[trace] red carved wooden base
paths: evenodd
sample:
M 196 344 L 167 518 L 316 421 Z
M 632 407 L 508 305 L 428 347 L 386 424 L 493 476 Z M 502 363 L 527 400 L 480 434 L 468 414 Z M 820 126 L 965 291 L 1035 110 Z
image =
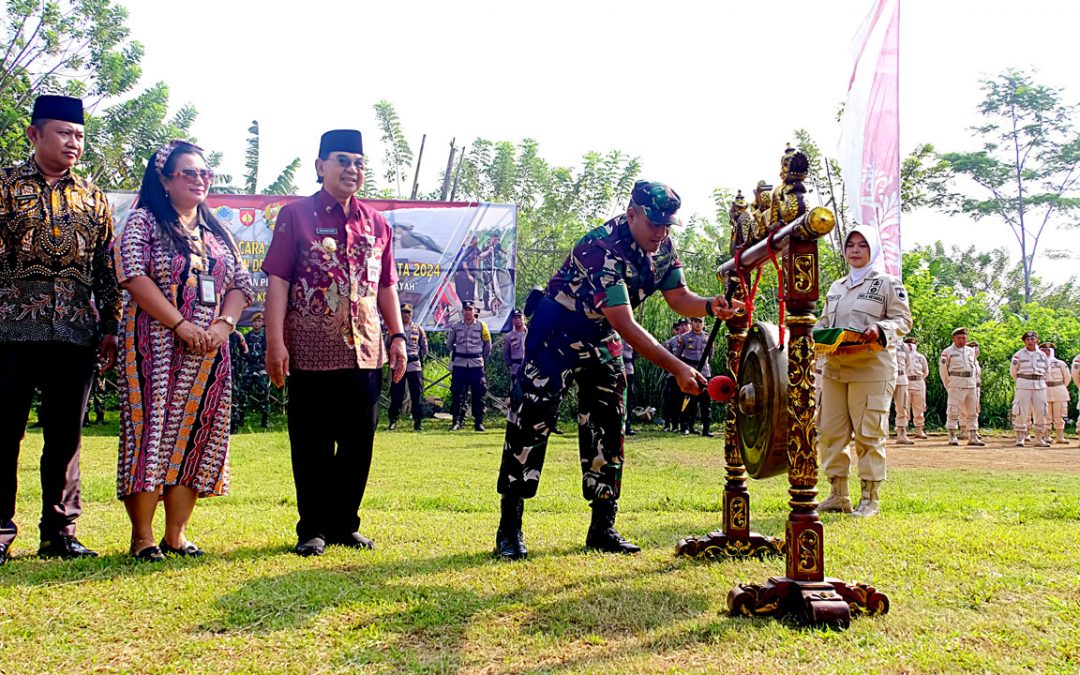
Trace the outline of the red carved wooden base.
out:
M 676 555 L 712 560 L 723 558 L 738 558 L 776 556 L 784 556 L 784 540 L 752 532 L 740 537 L 729 536 L 720 530 L 701 537 L 690 537 L 680 540 L 676 547 Z
M 733 615 L 778 617 L 787 616 L 804 625 L 833 627 L 843 629 L 848 627 L 853 616 L 886 614 L 889 610 L 889 598 L 871 586 L 859 583 L 851 584 L 835 579 L 827 578 L 822 581 L 796 581 L 786 577 L 773 577 L 765 585 L 753 584 L 740 584 L 730 591 L 728 597 L 728 608 Z

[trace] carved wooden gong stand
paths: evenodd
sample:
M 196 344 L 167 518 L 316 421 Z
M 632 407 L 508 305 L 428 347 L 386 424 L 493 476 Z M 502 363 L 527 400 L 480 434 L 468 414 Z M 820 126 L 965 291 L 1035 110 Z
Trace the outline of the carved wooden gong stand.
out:
M 889 608 L 888 598 L 869 585 L 828 578 L 824 575 L 823 528 L 816 509 L 818 467 L 815 423 L 813 314 L 818 296 L 818 239 L 831 231 L 836 223 L 830 210 L 818 207 L 779 228 L 768 238 L 741 250 L 739 255 L 719 268 L 717 275 L 735 297 L 743 296 L 737 276 L 747 277 L 751 271 L 772 259 L 780 258 L 787 315 L 784 324 L 787 334 L 786 347 L 778 339 L 776 327 L 761 322 L 748 327 L 745 314 L 728 320 L 728 366 L 737 383 L 737 400 L 729 403 L 725 428 L 725 482 L 722 530 L 705 536 L 682 539 L 677 546 L 677 555 L 715 559 L 784 554 L 787 576 L 770 578 L 765 584 L 738 584 L 728 595 L 728 608 L 733 614 L 748 616 L 790 616 L 806 624 L 847 627 L 853 614 L 885 614 Z M 747 475 L 763 479 L 787 470 L 791 508 L 783 541 L 750 531 L 750 502 L 746 484 Z

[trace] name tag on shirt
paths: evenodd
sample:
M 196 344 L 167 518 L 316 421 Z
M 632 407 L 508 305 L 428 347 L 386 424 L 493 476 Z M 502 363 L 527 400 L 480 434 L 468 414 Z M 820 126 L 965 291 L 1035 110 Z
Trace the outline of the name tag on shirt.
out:
M 338 233 L 338 229 L 335 227 L 315 227 L 316 234 L 321 235 L 335 235 Z
M 380 277 L 381 269 L 381 258 L 374 255 L 368 257 L 366 264 L 366 272 L 368 281 L 375 281 Z

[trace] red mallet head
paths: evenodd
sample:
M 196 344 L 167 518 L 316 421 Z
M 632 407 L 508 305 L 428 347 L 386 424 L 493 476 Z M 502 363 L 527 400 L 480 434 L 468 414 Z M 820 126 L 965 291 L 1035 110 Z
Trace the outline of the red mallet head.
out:
M 734 395 L 736 391 L 736 386 L 734 381 L 729 377 L 725 375 L 720 375 L 711 378 L 707 386 L 708 393 L 711 399 L 717 402 L 725 402 L 731 399 Z

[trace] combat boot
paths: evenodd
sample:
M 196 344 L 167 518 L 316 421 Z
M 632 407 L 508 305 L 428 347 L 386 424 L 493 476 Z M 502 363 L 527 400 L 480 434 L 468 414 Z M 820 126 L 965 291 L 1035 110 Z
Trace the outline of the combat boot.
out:
M 829 480 L 831 491 L 830 496 L 818 505 L 817 512 L 836 512 L 851 513 L 853 509 L 849 494 L 848 480 L 846 476 L 830 476 Z
M 1041 430 L 1036 432 L 1035 436 L 1036 440 L 1035 447 L 1051 447 L 1051 443 L 1046 432 Z
M 462 423 L 455 419 L 449 429 L 451 432 L 460 430 L 462 427 Z
M 261 418 L 261 428 L 265 429 L 269 428 L 268 413 L 262 413 Z
M 1057 429 L 1056 432 L 1056 444 L 1068 444 L 1068 442 L 1065 438 L 1064 433 L 1064 429 Z
M 526 558 L 528 553 L 521 530 L 524 504 L 524 499 L 517 497 L 502 495 L 501 500 L 501 515 L 496 537 L 495 556 L 502 559 L 511 561 Z
M 397 420 L 395 419 L 391 419 L 388 424 L 387 430 L 390 431 L 396 430 L 397 426 Z
M 897 428 L 897 444 L 904 445 L 913 445 L 916 443 L 908 438 L 906 428 Z
M 951 446 L 959 446 L 958 435 L 958 429 L 949 429 L 949 439 L 948 444 Z
M 709 438 L 713 438 L 715 435 L 710 431 L 711 423 L 703 423 L 703 428 L 701 434 L 704 437 Z
M 915 438 L 922 440 L 928 439 L 928 435 L 925 432 L 924 427 L 918 426 L 915 429 Z
M 878 495 L 878 491 L 881 481 L 872 481 L 862 480 L 862 498 L 859 504 L 850 515 L 854 517 L 871 517 L 880 514 Z
M 598 550 L 609 553 L 619 553 L 632 554 L 640 552 L 640 548 L 622 537 L 614 527 L 618 506 L 616 500 L 611 499 L 607 500 L 596 500 L 592 502 L 592 517 L 586 540 L 586 548 Z
M 987 444 L 980 438 L 975 430 L 969 430 L 969 437 L 967 443 L 968 446 L 977 446 L 981 447 Z
M 1025 447 L 1026 432 L 1016 431 L 1016 438 L 1015 447 Z

